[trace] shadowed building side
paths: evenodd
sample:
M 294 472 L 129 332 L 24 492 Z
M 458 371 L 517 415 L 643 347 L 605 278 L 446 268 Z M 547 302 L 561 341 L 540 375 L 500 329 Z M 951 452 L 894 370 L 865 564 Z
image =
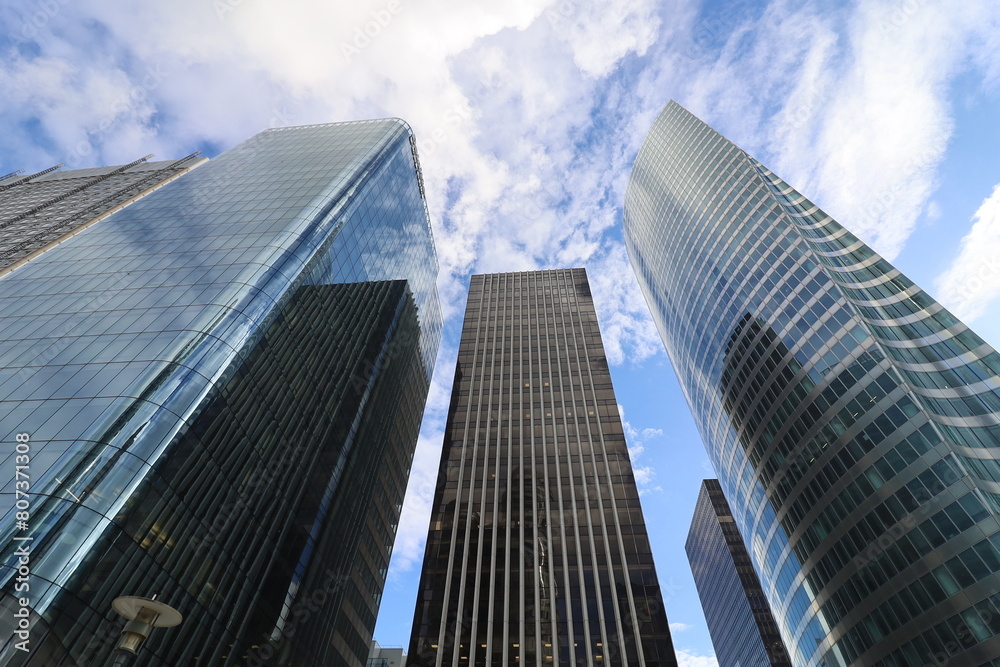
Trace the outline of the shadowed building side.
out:
M 636 665 L 676 667 L 676 660 L 586 272 L 576 269 L 472 276 L 408 656 L 408 665 Z
M 748 553 L 718 481 L 709 479 L 703 481 L 685 547 L 720 667 L 793 667 L 791 663 Z

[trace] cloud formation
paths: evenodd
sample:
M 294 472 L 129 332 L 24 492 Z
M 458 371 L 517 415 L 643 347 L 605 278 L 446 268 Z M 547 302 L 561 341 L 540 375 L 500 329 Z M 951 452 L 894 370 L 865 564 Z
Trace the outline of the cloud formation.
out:
M 700 655 L 696 652 L 690 649 L 677 649 L 676 654 L 678 663 L 678 667 L 718 667 L 718 661 L 714 655 L 708 656 Z
M 739 11 L 724 23 L 703 17 L 700 26 L 716 26 L 717 58 L 696 63 L 687 86 L 691 108 L 765 163 L 786 180 L 890 259 L 899 253 L 927 206 L 936 184 L 935 174 L 954 129 L 948 85 L 973 59 L 989 77 L 1000 60 L 993 28 L 999 14 L 995 4 L 972 2 L 964 13 L 936 3 L 863 0 L 850 11 L 822 10 L 818 4 L 774 0 L 761 11 L 753 3 L 735 3 Z
M 609 358 L 614 365 L 659 354 L 660 347 L 619 242 L 619 209 L 632 159 L 653 118 L 670 96 L 676 98 L 752 152 L 889 258 L 897 254 L 930 204 L 938 165 L 954 128 L 947 86 L 963 68 L 973 67 L 993 86 L 1000 70 L 1000 41 L 990 29 L 1000 10 L 987 0 L 966 3 L 961 13 L 933 3 L 864 0 L 850 11 L 777 0 L 764 5 L 743 0 L 701 8 L 690 0 L 663 7 L 651 0 L 627 0 L 600 6 L 566 0 L 529 0 L 486 6 L 447 0 L 377 0 L 344 4 L 292 0 L 279 6 L 246 0 L 188 1 L 139 4 L 128 12 L 95 0 L 20 9 L 3 47 L 6 66 L 0 74 L 0 123 L 11 129 L 0 137 L 0 147 L 11 168 L 121 163 L 152 151 L 164 158 L 186 154 L 196 147 L 221 150 L 268 126 L 390 115 L 406 118 L 417 134 L 442 269 L 441 286 L 446 316 L 459 312 L 468 272 L 589 265 Z
M 638 465 L 637 462 L 644 452 L 646 443 L 663 436 L 663 429 L 653 428 L 638 429 L 625 419 L 625 411 L 623 406 L 618 404 L 618 412 L 623 424 L 623 428 L 628 444 L 628 451 L 636 483 L 640 496 L 653 491 L 662 491 L 662 487 L 655 484 L 656 473 L 653 467 L 649 465 Z
M 963 321 L 970 322 L 983 314 L 986 309 L 1000 294 L 1000 185 L 997 185 L 973 215 L 973 226 L 967 235 L 963 238 L 959 255 L 948 270 L 938 279 L 937 288 L 942 301 L 952 306 L 955 315 Z
M 210 152 L 227 148 L 265 127 L 392 115 L 407 119 L 417 136 L 442 271 L 440 283 L 446 316 L 460 309 L 469 272 L 625 263 L 620 248 L 606 238 L 615 221 L 634 145 L 613 127 L 630 113 L 627 104 L 601 105 L 606 80 L 626 58 L 643 55 L 662 33 L 653 0 L 625 0 L 607 9 L 567 0 L 524 0 L 495 6 L 445 1 L 376 0 L 358 3 L 321 3 L 296 0 L 278 5 L 240 0 L 180 0 L 174 4 L 142 4 L 125 12 L 101 2 L 57 3 L 39 22 L 26 10 L 5 49 L 7 67 L 0 74 L 0 123 L 16 130 L 0 136 L 0 150 L 18 167 L 68 162 L 73 166 L 125 162 L 152 151 L 166 159 L 203 146 Z M 613 364 L 659 352 L 629 271 L 615 271 L 617 282 L 604 279 L 599 292 L 601 319 L 616 319 L 608 341 Z M 587 141 L 598 117 L 606 119 L 610 129 Z
M 587 266 L 610 363 L 636 363 L 660 353 L 661 346 L 620 241 L 620 209 L 632 160 L 658 111 L 672 97 L 728 135 L 889 258 L 899 253 L 923 216 L 937 215 L 930 200 L 955 122 L 950 89 L 959 73 L 980 77 L 987 91 L 1000 83 L 1000 6 L 990 0 L 969 0 L 960 11 L 941 3 L 862 0 L 842 8 L 822 3 L 739 0 L 702 7 L 696 0 L 584 3 L 577 0 L 515 0 L 504 3 L 469 3 L 456 0 L 370 0 L 363 2 L 192 0 L 131 4 L 127 13 L 101 0 L 58 1 L 12 8 L 0 47 L 5 66 L 0 72 L 0 173 L 67 162 L 72 166 L 124 163 L 153 151 L 163 160 L 201 148 L 214 154 L 267 127 L 396 115 L 409 121 L 416 134 L 442 272 L 439 281 L 445 315 L 453 322 L 462 312 L 468 273 Z M 419 565 L 433 493 L 455 351 L 454 327 L 439 362 L 414 463 L 393 560 L 393 573 L 409 572 Z M 942 298 L 972 319 L 997 297 L 999 279 L 976 281 L 1000 252 L 996 190 L 981 205 L 954 265 L 941 279 Z M 662 434 L 640 432 L 626 422 L 633 460 L 641 458 L 644 443 Z M 656 489 L 654 469 L 638 465 L 635 476 L 645 491 Z M 715 659 L 680 650 L 681 666 L 715 665 Z
M 451 387 L 443 383 L 441 378 L 450 376 L 438 371 L 431 383 L 421 431 L 414 454 L 391 559 L 389 575 L 390 579 L 397 579 L 405 573 L 420 568 L 422 561 L 434 496 L 444 434 L 444 425 L 450 400 Z M 438 366 L 442 366 L 440 360 L 453 358 L 457 351 L 446 346 L 439 353 Z

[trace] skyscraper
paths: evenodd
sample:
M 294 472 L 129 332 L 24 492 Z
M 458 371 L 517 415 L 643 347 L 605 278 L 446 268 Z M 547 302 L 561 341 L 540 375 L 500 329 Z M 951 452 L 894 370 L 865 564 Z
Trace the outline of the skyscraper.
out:
M 709 479 L 703 481 L 685 547 L 720 667 L 792 667 L 791 663 L 757 576 L 718 480 Z
M 120 627 L 110 602 L 120 595 L 152 596 L 177 608 L 186 618 L 179 627 L 155 629 L 134 665 L 364 665 L 367 655 L 441 330 L 441 316 L 435 284 L 437 265 L 411 132 L 404 122 L 393 119 L 276 129 L 263 132 L 36 257 L 0 279 L 3 322 L 0 344 L 0 439 L 5 469 L 4 510 L 15 508 L 14 443 L 28 441 L 31 513 L 26 528 L 11 509 L 0 522 L 0 664 L 43 666 L 107 664 Z M 25 597 L 32 621 L 31 642 L 22 652 L 12 623 Z M 18 589 L 18 546 L 30 537 L 30 590 Z
M 60 171 L 62 165 L 57 165 L 33 174 L 25 174 L 20 170 L 0 178 L 0 276 L 66 236 L 99 220 L 207 161 L 195 153 L 178 160 L 149 162 L 147 156 L 125 165 Z
M 676 665 L 669 630 L 586 273 L 583 269 L 472 275 L 408 657 L 408 665 Z
M 672 101 L 660 114 L 640 150 L 627 189 L 624 213 L 625 240 L 631 261 L 794 663 L 799 667 L 849 665 L 991 664 L 1000 658 L 1000 523 L 1000 437 L 1000 359 L 995 350 L 870 248 L 750 156 Z

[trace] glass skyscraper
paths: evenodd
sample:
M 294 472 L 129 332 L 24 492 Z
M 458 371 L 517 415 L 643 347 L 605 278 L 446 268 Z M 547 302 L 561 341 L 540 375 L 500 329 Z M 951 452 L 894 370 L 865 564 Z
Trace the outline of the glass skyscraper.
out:
M 640 150 L 627 189 L 624 213 L 625 246 L 795 666 L 1000 665 L 1000 354 L 880 256 L 758 162 L 673 101 L 660 114 Z
M 269 129 L 84 230 L 0 278 L 0 461 L 5 472 L 0 540 L 0 665 L 106 665 L 122 625 L 110 604 L 118 595 L 156 596 L 185 615 L 180 627 L 155 629 L 133 665 L 361 665 L 365 664 L 441 330 L 441 316 L 435 283 L 437 266 L 412 135 L 403 121 L 387 120 Z M 27 439 L 30 447 L 30 518 L 25 527 L 15 515 L 15 443 Z M 12 619 L 27 597 L 32 625 L 29 651 L 20 651 Z M 30 591 L 18 589 L 18 547 L 30 538 Z
M 685 547 L 715 650 L 719 667 L 792 667 L 791 663 L 758 578 L 718 480 L 703 480 Z
M 153 190 L 207 161 L 196 153 L 179 160 L 150 162 L 147 156 L 125 165 L 60 171 L 61 164 L 33 174 L 23 174 L 23 169 L 0 177 L 0 276 L 72 233 L 131 203 Z
M 583 665 L 676 666 L 669 629 L 586 273 L 583 269 L 472 275 L 408 657 L 408 665 Z

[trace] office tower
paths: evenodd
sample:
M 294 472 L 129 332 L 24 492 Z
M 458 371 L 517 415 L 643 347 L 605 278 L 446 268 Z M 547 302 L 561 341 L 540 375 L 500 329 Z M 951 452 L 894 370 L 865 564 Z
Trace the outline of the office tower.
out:
M 717 479 L 703 480 L 685 547 L 715 650 L 719 667 L 793 667 L 791 663 L 748 553 Z
M 20 170 L 0 178 L 0 276 L 72 232 L 93 224 L 112 212 L 124 207 L 153 190 L 207 161 L 195 153 L 179 160 L 148 162 L 149 155 L 126 165 L 60 171 L 61 164 L 33 174 L 25 174 Z
M 1000 355 L 899 271 L 765 167 L 672 101 L 660 114 L 639 152 L 627 190 L 624 212 L 625 246 L 794 664 L 800 667 L 845 665 L 886 666 L 941 664 L 982 665 L 1000 659 L 1000 604 L 996 574 L 1000 569 L 998 522 L 1000 481 Z
M 405 667 L 406 663 L 406 652 L 400 647 L 389 648 L 381 646 L 373 640 L 366 667 Z
M 435 284 L 437 266 L 411 132 L 401 120 L 384 120 L 275 129 L 259 134 L 29 261 L 1 279 L 0 404 L 4 466 L 12 472 L 15 434 L 29 434 L 31 514 L 26 531 L 9 511 L 0 524 L 0 665 L 108 665 L 121 625 L 110 604 L 120 595 L 154 596 L 181 611 L 185 621 L 174 628 L 156 628 L 131 665 L 365 665 L 441 329 L 441 316 Z M 18 651 L 11 621 L 19 607 L 15 548 L 23 536 L 31 536 L 31 589 L 27 592 L 33 627 L 29 652 Z M 1 488 L 4 510 L 15 507 L 13 473 Z
M 409 665 L 677 665 L 585 269 L 472 275 L 409 650 Z

